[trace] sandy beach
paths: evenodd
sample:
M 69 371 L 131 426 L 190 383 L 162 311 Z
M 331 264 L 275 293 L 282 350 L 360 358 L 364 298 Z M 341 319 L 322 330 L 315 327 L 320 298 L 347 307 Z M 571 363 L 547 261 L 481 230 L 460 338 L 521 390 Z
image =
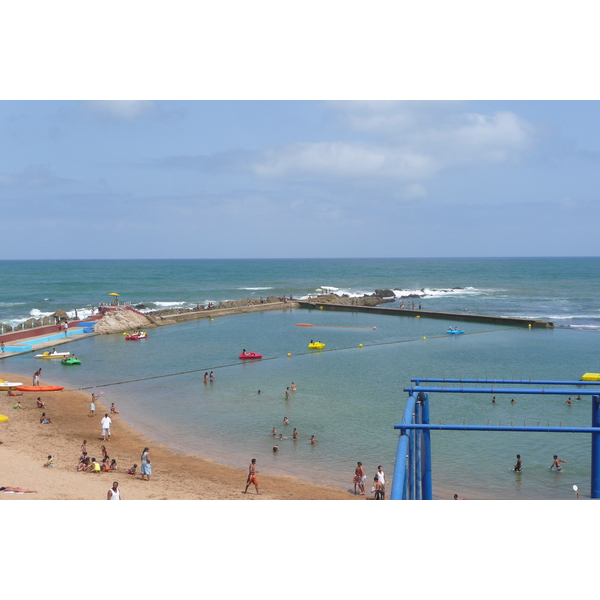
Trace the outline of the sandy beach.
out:
M 0 500 L 104 500 L 113 481 L 118 481 L 125 500 L 194 500 L 198 499 L 231 500 L 289 499 L 294 500 L 365 500 L 351 493 L 350 484 L 348 490 L 303 481 L 297 478 L 270 474 L 261 471 L 260 456 L 257 463 L 260 495 L 256 495 L 253 485 L 244 496 L 247 472 L 243 470 L 226 466 L 194 455 L 177 453 L 145 437 L 122 421 L 118 415 L 112 415 L 111 441 L 103 442 L 100 420 L 109 409 L 97 401 L 95 417 L 88 417 L 91 394 L 66 389 L 59 392 L 25 392 L 18 398 L 8 396 L 6 391 L 0 392 L 0 413 L 10 418 L 0 424 L 0 470 L 2 477 L 0 485 L 37 490 L 37 493 L 18 494 L 0 493 Z M 97 474 L 76 471 L 82 443 L 86 438 L 88 456 L 102 459 L 101 446 L 106 445 L 110 457 L 117 459 L 118 471 Z M 140 474 L 140 454 L 145 446 L 149 447 L 153 470 L 150 482 L 142 480 Z M 1 373 L 0 378 L 9 381 L 29 381 L 29 377 L 12 373 Z M 50 468 L 43 467 L 48 455 L 53 455 L 55 466 Z M 52 420 L 52 424 L 39 424 L 42 411 Z M 127 475 L 127 471 L 135 463 L 139 464 L 136 476 Z M 36 407 L 37 396 L 47 404 L 44 410 Z M 22 409 L 12 409 L 17 399 L 21 401 Z M 41 385 L 52 385 L 52 381 L 41 381 Z

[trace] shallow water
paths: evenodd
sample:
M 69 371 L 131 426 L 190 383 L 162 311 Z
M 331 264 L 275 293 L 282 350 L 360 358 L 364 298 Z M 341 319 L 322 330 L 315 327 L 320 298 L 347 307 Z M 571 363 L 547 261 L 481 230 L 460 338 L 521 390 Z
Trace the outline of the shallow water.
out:
M 69 347 L 83 362 L 81 367 L 65 367 L 58 362 L 44 363 L 42 379 L 74 388 L 100 385 L 106 405 L 114 401 L 125 420 L 162 444 L 244 468 L 256 456 L 263 471 L 293 475 L 350 489 L 356 461 L 363 462 L 369 479 L 380 463 L 391 480 L 397 440 L 393 425 L 401 420 L 411 377 L 515 378 L 577 380 L 586 371 L 600 372 L 597 333 L 571 330 L 517 329 L 476 324 L 465 325 L 467 335 L 446 336 L 447 323 L 432 319 L 291 309 L 190 322 L 151 330 L 147 340 L 132 343 L 120 335 L 98 336 L 70 343 Z M 589 493 L 590 435 L 578 434 L 432 432 L 434 490 L 454 490 L 462 496 L 502 498 L 573 498 L 572 484 L 577 483 L 583 496 Z M 491 405 L 491 396 L 431 394 L 431 422 L 479 424 L 513 424 L 590 425 L 589 398 L 568 407 L 563 396 L 514 396 L 518 403 L 510 405 L 510 396 L 499 396 L 497 405 Z M 28 355 L 11 358 L 9 370 L 26 375 L 37 369 L 40 361 Z M 569 462 L 562 473 L 549 472 L 553 453 Z M 264 354 L 261 361 L 240 361 L 237 357 L 243 348 Z M 280 452 L 273 454 L 272 427 L 289 439 L 278 441 Z M 522 455 L 524 468 L 520 475 L 511 471 L 517 452 Z M 310 339 L 326 342 L 325 351 L 308 351 Z M 204 385 L 202 375 L 213 369 L 217 381 Z M 286 402 L 285 389 L 294 381 L 299 389 Z M 306 322 L 330 327 L 303 328 L 294 324 Z M 295 442 L 290 439 L 293 426 L 297 428 L 301 439 Z M 307 439 L 314 434 L 319 442 L 312 446 Z M 182 372 L 173 377 L 146 378 Z M 283 416 L 289 417 L 290 426 L 283 426 Z M 141 381 L 105 386 L 136 379 Z

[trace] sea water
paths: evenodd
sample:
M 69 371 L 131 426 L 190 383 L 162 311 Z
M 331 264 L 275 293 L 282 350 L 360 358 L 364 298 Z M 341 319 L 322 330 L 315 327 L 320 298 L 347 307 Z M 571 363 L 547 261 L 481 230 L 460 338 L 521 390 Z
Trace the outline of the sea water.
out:
M 555 319 L 556 329 L 525 329 L 464 322 L 465 336 L 446 336 L 447 322 L 433 319 L 293 309 L 201 320 L 150 330 L 148 340 L 129 342 L 122 335 L 100 336 L 72 342 L 69 347 L 83 362 L 81 367 L 65 367 L 57 361 L 44 361 L 42 380 L 97 392 L 104 390 L 103 403 L 115 402 L 123 419 L 162 444 L 236 466 L 246 467 L 250 458 L 257 458 L 263 472 L 283 473 L 350 488 L 357 460 L 362 462 L 370 479 L 380 463 L 391 480 L 398 436 L 393 426 L 401 421 L 411 377 L 550 379 L 578 380 L 584 372 L 600 372 L 597 295 L 599 261 L 595 259 L 385 260 L 376 261 L 104 261 L 20 263 L 29 278 L 40 283 L 25 286 L 21 301 L 32 303 L 35 295 L 56 299 L 50 308 L 85 309 L 85 278 L 89 279 L 90 303 L 97 304 L 102 292 L 117 291 L 133 302 L 197 302 L 267 294 L 307 295 L 323 286 L 337 287 L 349 294 L 384 288 L 430 291 L 417 300 L 424 308 Z M 434 492 L 441 498 L 453 491 L 469 498 L 571 498 L 573 483 L 589 496 L 590 440 L 587 434 L 447 432 L 432 432 Z M 431 422 L 467 424 L 590 425 L 591 413 L 589 396 L 568 406 L 564 396 L 517 396 L 497 395 L 497 404 L 491 404 L 491 395 L 431 394 Z M 31 354 L 11 358 L 2 369 L 31 375 L 40 363 Z M 18 303 L 18 285 L 3 293 L 5 317 L 22 318 Z M 261 361 L 240 361 L 237 357 L 243 348 L 264 354 Z M 561 474 L 549 470 L 554 453 L 568 462 Z M 324 351 L 308 351 L 310 339 L 327 343 Z M 517 452 L 523 459 L 523 473 L 511 472 Z M 19 278 L 26 279 L 15 263 L 0 263 Z M 213 370 L 217 381 L 204 385 L 203 374 Z M 285 390 L 294 380 L 298 388 L 286 401 Z M 277 440 L 269 434 L 273 427 L 287 439 Z M 293 426 L 298 429 L 300 440 L 291 440 Z M 320 441 L 314 445 L 307 440 L 312 434 Z M 296 323 L 312 323 L 314 328 L 299 327 Z

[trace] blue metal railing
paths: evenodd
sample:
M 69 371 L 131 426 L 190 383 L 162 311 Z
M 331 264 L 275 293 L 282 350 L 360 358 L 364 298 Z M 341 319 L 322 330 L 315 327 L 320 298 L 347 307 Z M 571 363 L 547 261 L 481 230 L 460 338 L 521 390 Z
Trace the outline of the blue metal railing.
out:
M 397 449 L 391 493 L 391 500 L 425 499 L 430 501 L 433 497 L 432 486 L 430 430 L 478 431 L 591 433 L 591 467 L 590 480 L 591 498 L 596 499 L 600 498 L 600 389 L 581 389 L 584 386 L 599 386 L 599 382 L 532 380 L 448 379 L 416 378 L 411 380 L 417 386 L 404 388 L 409 394 L 401 423 L 394 426 L 400 432 Z M 431 424 L 429 414 L 429 393 L 522 394 L 583 395 L 592 397 L 592 415 L 590 427 L 522 426 L 454 425 Z M 512 388 L 508 387 L 496 388 L 468 388 L 455 386 L 445 387 L 424 387 L 419 384 L 424 383 L 489 383 L 506 385 L 523 384 L 532 385 L 575 385 L 580 389 Z

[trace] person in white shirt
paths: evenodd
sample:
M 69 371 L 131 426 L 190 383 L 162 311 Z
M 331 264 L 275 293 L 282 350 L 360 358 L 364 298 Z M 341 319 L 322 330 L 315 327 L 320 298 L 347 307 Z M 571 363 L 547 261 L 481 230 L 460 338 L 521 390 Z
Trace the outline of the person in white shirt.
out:
M 385 499 L 385 485 L 387 484 L 387 480 L 386 479 L 381 465 L 378 465 L 378 470 L 376 475 L 379 481 L 382 485 L 382 499 Z
M 112 422 L 111 418 L 110 418 L 106 412 L 104 417 L 101 421 L 102 429 L 103 440 L 106 441 L 106 436 L 108 436 L 108 440 L 110 440 L 111 433 L 110 430 L 110 426 Z
M 118 488 L 118 482 L 115 481 L 112 488 L 108 490 L 107 496 L 107 500 L 122 500 L 121 496 L 120 491 Z

